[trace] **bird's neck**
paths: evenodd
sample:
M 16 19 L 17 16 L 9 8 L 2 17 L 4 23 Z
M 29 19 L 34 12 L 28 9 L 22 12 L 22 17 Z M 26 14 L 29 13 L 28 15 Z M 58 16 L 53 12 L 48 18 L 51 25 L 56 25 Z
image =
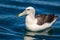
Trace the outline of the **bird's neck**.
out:
M 26 16 L 26 25 L 29 24 L 34 24 L 35 22 L 35 15 L 34 14 L 30 14 Z
M 35 19 L 35 14 L 32 13 L 31 12 L 28 16 L 33 19 Z

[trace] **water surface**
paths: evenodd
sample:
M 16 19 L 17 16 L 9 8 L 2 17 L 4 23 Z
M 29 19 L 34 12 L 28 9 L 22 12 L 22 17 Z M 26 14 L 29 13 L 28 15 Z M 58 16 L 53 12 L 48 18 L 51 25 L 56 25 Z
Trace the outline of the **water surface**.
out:
M 58 0 L 31 0 L 33 1 L 29 0 L 30 1 L 26 0 L 0 0 L 0 40 L 26 40 L 27 38 L 31 39 L 32 40 L 32 39 L 35 40 L 60 40 L 60 1 Z M 26 30 L 25 21 L 26 16 L 18 17 L 17 15 L 23 11 L 24 11 L 25 8 L 29 6 L 31 6 L 35 8 L 36 10 L 36 15 L 41 13 L 44 14 L 51 14 L 49 13 L 53 14 L 54 13 L 56 15 L 58 15 L 58 18 L 56 22 L 51 26 L 52 30 L 50 33 L 50 35 L 40 35 L 40 33 L 35 34 L 35 32 L 34 34 L 32 31 L 32 35 L 30 35 L 28 38 L 27 36 L 26 34 L 31 34 L 31 33 L 31 32 L 29 32 Z M 38 36 L 38 34 L 39 34 L 39 35 Z

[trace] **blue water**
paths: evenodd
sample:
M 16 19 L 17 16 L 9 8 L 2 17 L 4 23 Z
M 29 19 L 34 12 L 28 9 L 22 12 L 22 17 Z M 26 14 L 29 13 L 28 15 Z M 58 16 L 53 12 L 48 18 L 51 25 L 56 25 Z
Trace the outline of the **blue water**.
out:
M 24 38 L 28 31 L 26 30 L 25 21 L 26 16 L 18 17 L 17 15 L 23 11 L 26 7 L 31 6 L 35 8 L 36 10 L 36 15 L 41 13 L 44 14 L 50 14 L 51 12 L 51 14 L 55 13 L 53 14 L 58 15 L 58 18 L 56 22 L 51 26 L 52 30 L 52 32 L 50 32 L 51 36 L 43 35 L 39 35 L 31 36 L 32 38 L 36 38 L 33 40 L 60 40 L 60 0 L 0 0 L 0 40 L 24 40 Z

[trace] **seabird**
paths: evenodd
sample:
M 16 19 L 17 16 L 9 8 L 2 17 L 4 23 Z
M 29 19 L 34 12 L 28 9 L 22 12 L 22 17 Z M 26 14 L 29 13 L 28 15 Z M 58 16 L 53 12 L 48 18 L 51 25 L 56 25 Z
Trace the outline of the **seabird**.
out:
M 49 15 L 45 14 L 40 14 L 35 16 L 35 8 L 31 7 L 27 7 L 23 12 L 18 14 L 18 16 L 27 15 L 26 18 L 26 23 L 25 21 L 26 27 L 27 29 L 31 31 L 38 31 L 43 30 L 47 28 L 51 27 L 51 26 L 57 19 L 59 17 L 53 14 L 47 14 Z

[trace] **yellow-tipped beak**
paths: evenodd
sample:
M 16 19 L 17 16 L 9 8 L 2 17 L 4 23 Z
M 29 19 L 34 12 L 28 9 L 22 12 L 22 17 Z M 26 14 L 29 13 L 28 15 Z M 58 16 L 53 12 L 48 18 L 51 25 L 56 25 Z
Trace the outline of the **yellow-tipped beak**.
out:
M 21 13 L 17 15 L 19 16 L 18 17 L 22 16 L 22 13 Z
M 25 15 L 26 13 L 26 11 L 23 12 L 18 14 L 19 17 Z

